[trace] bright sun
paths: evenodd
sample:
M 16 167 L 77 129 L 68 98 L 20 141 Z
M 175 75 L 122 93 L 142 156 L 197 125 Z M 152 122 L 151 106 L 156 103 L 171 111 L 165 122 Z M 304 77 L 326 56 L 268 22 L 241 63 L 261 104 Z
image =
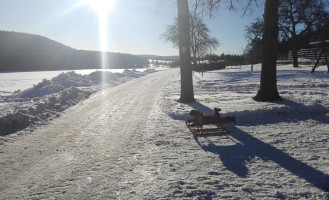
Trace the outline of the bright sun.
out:
M 116 0 L 80 0 L 82 4 L 87 6 L 91 8 L 97 12 L 97 13 L 101 14 L 105 14 L 111 11 L 114 7 L 116 3 Z

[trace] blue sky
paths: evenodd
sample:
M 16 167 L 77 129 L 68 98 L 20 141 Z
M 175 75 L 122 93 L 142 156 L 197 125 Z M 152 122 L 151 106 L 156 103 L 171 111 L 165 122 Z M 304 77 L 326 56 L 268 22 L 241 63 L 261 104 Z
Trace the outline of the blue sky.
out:
M 85 5 L 81 5 L 81 0 L 0 0 L 0 30 L 23 32 L 41 35 L 77 49 L 92 50 L 101 50 L 100 44 L 99 16 L 93 9 Z M 178 50 L 160 40 L 160 36 L 165 30 L 168 25 L 173 23 L 173 18 L 177 17 L 177 7 L 176 0 L 117 0 L 114 8 L 107 15 L 107 19 L 106 28 L 108 41 L 106 42 L 108 51 L 137 54 L 170 55 L 178 55 Z M 213 19 L 206 18 L 205 21 L 211 31 L 211 35 L 217 38 L 221 44 L 219 48 L 213 52 L 217 54 L 226 53 L 236 54 L 242 53 L 246 43 L 244 36 L 245 25 L 252 23 L 253 19 L 262 15 L 263 6 L 253 10 L 253 15 L 249 14 L 241 18 L 242 12 L 229 12 L 224 5 Z

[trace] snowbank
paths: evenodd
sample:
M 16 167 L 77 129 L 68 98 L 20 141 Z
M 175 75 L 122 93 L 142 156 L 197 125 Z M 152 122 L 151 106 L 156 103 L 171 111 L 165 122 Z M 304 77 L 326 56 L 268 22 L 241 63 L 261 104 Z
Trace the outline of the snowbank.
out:
M 2 97 L 2 101 L 11 106 L 1 109 L 2 113 L 0 116 L 0 135 L 5 135 L 38 123 L 42 121 L 51 119 L 59 116 L 61 112 L 70 107 L 87 98 L 92 94 L 98 91 L 102 88 L 116 85 L 132 79 L 140 77 L 150 73 L 155 72 L 155 70 L 145 70 L 143 73 L 135 70 L 124 70 L 124 73 L 116 73 L 96 71 L 88 75 L 83 75 L 72 72 L 62 73 L 50 80 L 44 80 L 31 88 L 22 91 L 10 96 Z
M 8 113 L 0 118 L 0 129 L 1 135 L 4 135 L 27 127 L 27 126 L 35 124 L 40 121 L 53 118 L 59 116 L 59 112 L 60 112 L 74 105 L 80 101 L 89 97 L 94 91 L 88 90 L 79 89 L 76 87 L 70 87 L 59 92 L 55 92 L 50 94 L 43 98 L 33 98 L 32 103 L 16 108 L 10 113 Z
M 84 87 L 91 86 L 92 84 L 89 78 L 86 76 L 81 75 L 74 72 L 70 72 L 66 73 L 62 73 L 56 77 L 52 78 L 54 79 L 48 80 L 44 79 L 43 81 L 29 89 L 27 89 L 19 93 L 20 98 L 27 98 L 40 97 L 51 94 L 56 93 L 63 91 L 68 88 L 73 87 Z

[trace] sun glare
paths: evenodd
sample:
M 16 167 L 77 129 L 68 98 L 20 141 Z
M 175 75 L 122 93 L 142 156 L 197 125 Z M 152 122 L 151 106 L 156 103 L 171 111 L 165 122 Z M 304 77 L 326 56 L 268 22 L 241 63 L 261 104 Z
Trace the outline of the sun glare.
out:
M 80 5 L 86 6 L 90 8 L 96 12 L 98 16 L 99 28 L 99 46 L 101 53 L 101 68 L 104 69 L 108 68 L 108 59 L 107 52 L 109 51 L 108 36 L 108 20 L 112 11 L 113 11 L 115 6 L 116 6 L 117 0 L 78 0 L 80 3 Z M 103 78 L 103 82 L 106 82 L 106 78 L 103 74 L 102 80 Z
M 81 0 L 81 2 L 82 4 L 87 6 L 91 8 L 96 11 L 96 12 L 100 14 L 104 14 L 110 12 L 114 7 L 116 3 L 116 0 Z

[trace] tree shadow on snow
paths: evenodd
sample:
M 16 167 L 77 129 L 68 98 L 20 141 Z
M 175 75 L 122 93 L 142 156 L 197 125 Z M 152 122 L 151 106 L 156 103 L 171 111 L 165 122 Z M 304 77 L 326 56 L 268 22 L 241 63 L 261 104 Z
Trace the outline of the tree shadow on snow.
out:
M 329 124 L 329 109 L 319 104 L 307 105 L 288 100 L 284 100 L 273 103 L 277 106 L 273 106 L 267 109 L 261 108 L 258 110 L 249 110 L 227 113 L 224 115 L 231 115 L 236 117 L 239 125 L 249 126 L 253 126 L 269 124 L 273 124 L 283 122 L 295 122 L 311 120 L 317 121 L 324 124 Z
M 207 144 L 203 144 L 199 141 L 198 136 L 194 136 L 194 138 L 197 143 L 203 150 L 207 152 L 211 152 L 218 155 L 223 164 L 226 168 L 234 173 L 240 177 L 245 177 L 249 174 L 249 170 L 246 166 L 246 162 L 250 162 L 253 158 L 257 157 L 265 161 L 269 161 L 270 160 L 287 170 L 293 174 L 303 179 L 320 189 L 325 191 L 329 191 L 329 175 L 322 172 L 292 157 L 288 154 L 260 140 L 241 130 L 235 127 L 233 131 L 232 129 L 231 137 L 238 141 L 236 144 L 229 146 L 223 146 L 217 145 L 211 141 L 212 140 L 207 139 Z
M 249 174 L 249 170 L 246 165 L 246 162 L 250 162 L 253 158 L 257 157 L 265 161 L 272 161 L 285 169 L 291 173 L 305 180 L 316 187 L 320 189 L 325 191 L 329 191 L 329 175 L 314 168 L 294 158 L 288 154 L 278 149 L 271 145 L 264 142 L 241 130 L 237 128 L 232 128 L 230 137 L 236 144 L 228 146 L 223 146 L 217 145 L 210 140 L 205 136 L 206 141 L 201 143 L 198 136 L 193 136 L 196 142 L 204 151 L 213 153 L 218 155 L 223 164 L 226 168 L 240 177 L 245 177 Z M 198 105 L 195 109 L 203 107 Z M 208 108 L 208 112 L 213 109 Z
M 325 107 L 319 104 L 307 105 L 306 105 L 289 100 L 284 99 L 286 100 L 276 102 L 278 105 L 282 105 L 282 108 L 277 111 L 276 114 L 281 115 L 283 119 L 289 119 L 286 121 L 305 121 L 311 119 L 319 122 L 322 123 L 328 124 L 329 122 L 329 114 L 328 116 L 329 110 Z

